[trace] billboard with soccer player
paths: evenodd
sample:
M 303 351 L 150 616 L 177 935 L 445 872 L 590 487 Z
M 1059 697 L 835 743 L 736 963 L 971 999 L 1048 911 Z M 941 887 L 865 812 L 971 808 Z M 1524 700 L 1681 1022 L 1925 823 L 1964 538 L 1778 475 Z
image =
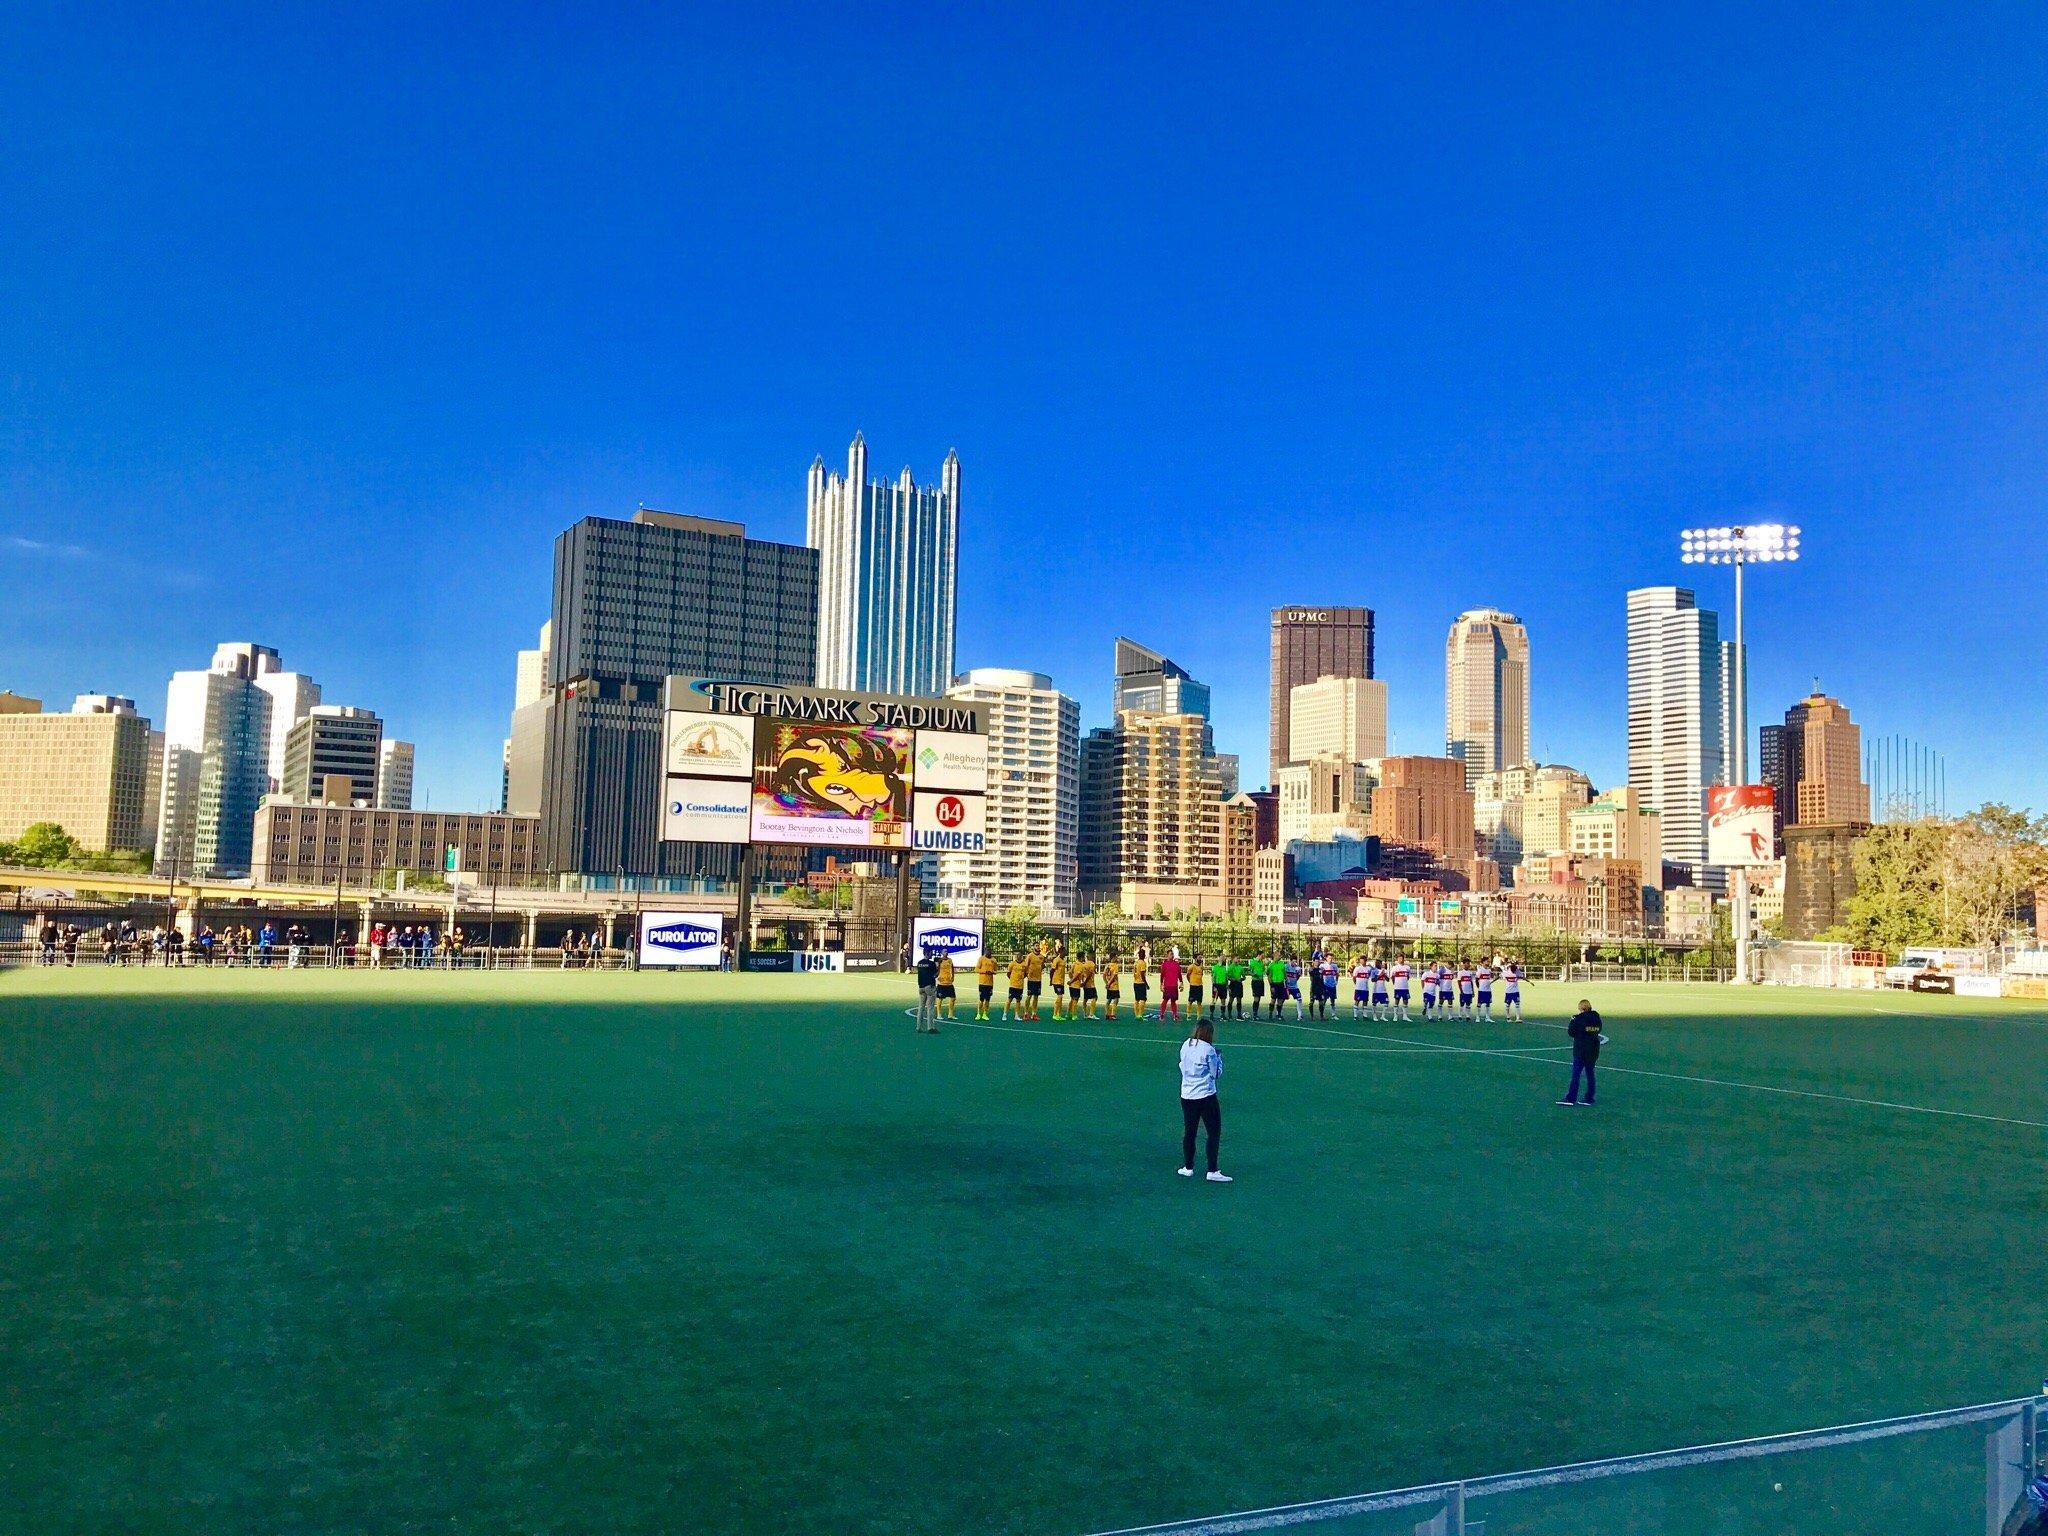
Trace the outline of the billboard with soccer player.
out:
M 1768 785 L 1715 785 L 1708 788 L 1707 863 L 1725 867 L 1753 867 L 1772 863 L 1775 857 L 1774 788 Z

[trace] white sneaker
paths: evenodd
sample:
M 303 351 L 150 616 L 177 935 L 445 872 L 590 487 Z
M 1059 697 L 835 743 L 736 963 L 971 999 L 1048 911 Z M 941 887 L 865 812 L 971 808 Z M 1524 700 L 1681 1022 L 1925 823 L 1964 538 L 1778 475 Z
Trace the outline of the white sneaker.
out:
M 1226 1183 L 1233 1182 L 1232 1176 L 1216 1171 L 1209 1171 L 1206 1176 L 1207 1181 L 1217 1183 Z
M 1179 1175 L 1183 1177 L 1192 1177 L 1194 1170 L 1189 1167 L 1181 1167 L 1176 1170 Z

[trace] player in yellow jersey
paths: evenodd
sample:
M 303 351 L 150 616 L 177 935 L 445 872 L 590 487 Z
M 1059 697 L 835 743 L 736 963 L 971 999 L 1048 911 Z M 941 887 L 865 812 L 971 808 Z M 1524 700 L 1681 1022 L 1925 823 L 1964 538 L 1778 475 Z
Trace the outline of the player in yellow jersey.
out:
M 1191 1018 L 1200 1019 L 1203 1015 L 1205 968 L 1197 955 L 1191 958 L 1185 970 Z
M 955 1018 L 956 996 L 956 978 L 955 967 L 950 955 L 942 955 L 939 960 L 937 976 L 936 1003 L 939 1016 L 950 1020 Z
M 1131 970 L 1134 1018 L 1145 1019 L 1149 992 L 1148 972 L 1149 962 L 1149 951 L 1141 944 L 1134 953 Z
M 1043 946 L 1030 949 L 1025 959 L 1025 972 L 1026 992 L 1024 1018 L 1037 1022 L 1046 966 Z
M 977 988 L 977 1000 L 976 1019 L 988 1020 L 996 972 L 996 963 L 992 955 L 984 950 L 976 964 Z
M 1069 1017 L 1076 1019 L 1082 1017 L 1084 1007 L 1088 1019 L 1096 1018 L 1096 1007 L 1094 987 L 1095 964 L 1092 957 L 1080 957 L 1069 969 L 1070 995 Z
M 1062 951 L 1055 947 L 1051 954 L 1048 969 L 1048 979 L 1053 999 L 1053 1019 L 1058 1020 L 1066 1018 L 1067 983 L 1068 963 Z
M 1104 960 L 1101 971 L 1104 992 L 1106 1017 L 1112 1021 L 1118 1017 L 1120 1001 L 1120 966 L 1113 954 Z
M 1028 974 L 1028 962 L 1022 954 L 1013 956 L 1008 965 L 1006 977 L 1007 990 L 1002 1015 L 1005 1019 L 1023 1018 L 1024 1009 L 1024 991 Z

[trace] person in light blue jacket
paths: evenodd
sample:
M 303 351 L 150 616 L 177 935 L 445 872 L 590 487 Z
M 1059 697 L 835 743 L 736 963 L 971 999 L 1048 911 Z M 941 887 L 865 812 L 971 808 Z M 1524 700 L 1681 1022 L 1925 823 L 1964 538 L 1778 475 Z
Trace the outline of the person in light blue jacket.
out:
M 1222 1066 L 1220 1054 L 1213 1042 L 1213 1024 L 1206 1019 L 1195 1022 L 1190 1038 L 1183 1043 L 1180 1054 L 1181 1095 L 1184 1123 L 1182 1164 L 1178 1171 L 1182 1177 L 1193 1177 L 1198 1126 L 1206 1128 L 1207 1181 L 1218 1183 L 1232 1182 L 1231 1177 L 1218 1171 L 1221 1122 L 1218 1088 Z

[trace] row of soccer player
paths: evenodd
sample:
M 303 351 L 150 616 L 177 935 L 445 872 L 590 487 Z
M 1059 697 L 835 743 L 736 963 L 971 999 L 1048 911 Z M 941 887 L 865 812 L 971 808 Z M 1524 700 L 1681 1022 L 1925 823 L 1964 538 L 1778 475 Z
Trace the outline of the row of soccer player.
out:
M 1117 957 L 1069 956 L 1044 943 L 1011 958 L 1004 973 L 1006 992 L 1001 1017 L 1036 1021 L 1046 990 L 1051 990 L 1053 1019 L 1119 1017 L 1126 974 L 1130 981 L 1134 1017 L 1181 1019 L 1184 987 L 1189 1018 L 1280 1018 L 1291 1003 L 1295 1018 L 1336 1018 L 1342 967 L 1328 952 L 1317 951 L 1305 965 L 1292 959 L 1226 957 L 1209 964 L 1198 956 L 1182 962 L 1175 951 L 1155 963 L 1141 947 L 1126 964 Z M 1491 1021 L 1497 982 L 1506 1019 L 1521 1018 L 1523 973 L 1518 963 L 1492 961 L 1471 965 L 1428 964 L 1418 974 L 1404 957 L 1383 963 L 1361 955 L 1350 963 L 1352 1019 L 1410 1020 L 1414 987 L 1419 981 L 1422 1016 Z M 957 995 L 953 965 L 949 958 L 933 955 L 936 1016 L 953 1017 Z M 985 953 L 976 964 L 977 1019 L 989 1019 L 999 964 Z M 1155 968 L 1160 989 L 1156 1012 L 1152 1007 L 1151 982 Z

